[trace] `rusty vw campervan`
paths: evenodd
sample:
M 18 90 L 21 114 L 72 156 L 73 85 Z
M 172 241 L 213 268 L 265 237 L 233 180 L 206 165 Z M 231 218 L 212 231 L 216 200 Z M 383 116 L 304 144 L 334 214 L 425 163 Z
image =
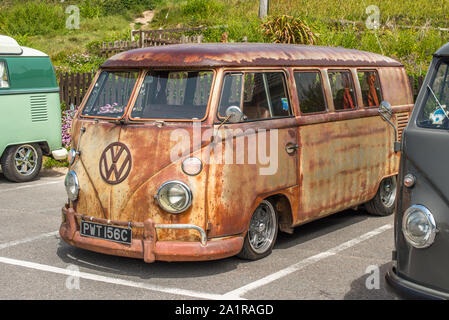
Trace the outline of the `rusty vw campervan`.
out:
M 258 259 L 270 254 L 279 230 L 291 233 L 293 227 L 346 209 L 364 205 L 369 212 L 379 215 L 391 215 L 394 205 L 401 134 L 413 105 L 413 98 L 404 67 L 395 60 L 377 54 L 340 48 L 270 44 L 198 44 L 194 45 L 174 45 L 133 50 L 116 55 L 105 62 L 98 73 L 73 122 L 69 172 L 65 182 L 69 201 L 63 209 L 60 233 L 65 241 L 74 246 L 102 253 L 143 259 L 147 262 L 158 260 L 177 261 L 218 259 L 235 255 L 249 259 Z

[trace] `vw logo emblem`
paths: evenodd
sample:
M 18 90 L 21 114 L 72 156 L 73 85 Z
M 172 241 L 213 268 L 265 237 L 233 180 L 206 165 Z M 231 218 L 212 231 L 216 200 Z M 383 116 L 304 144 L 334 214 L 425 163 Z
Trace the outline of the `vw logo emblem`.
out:
M 127 178 L 131 169 L 132 161 L 131 154 L 127 146 L 120 142 L 116 142 L 109 145 L 103 152 L 101 156 L 99 165 L 101 177 L 109 184 L 116 184 L 120 183 Z

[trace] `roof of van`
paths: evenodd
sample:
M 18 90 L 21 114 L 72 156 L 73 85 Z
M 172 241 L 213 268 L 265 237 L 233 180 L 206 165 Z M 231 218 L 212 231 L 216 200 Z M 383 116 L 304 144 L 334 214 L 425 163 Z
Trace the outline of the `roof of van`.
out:
M 226 66 L 230 67 L 243 66 L 395 66 L 403 66 L 398 61 L 375 53 L 337 47 L 330 47 L 303 45 L 260 43 L 209 43 L 207 44 L 182 44 L 150 47 L 132 50 L 115 55 L 106 61 L 101 67 L 108 68 L 151 67 L 205 67 Z
M 35 49 L 25 47 L 21 47 L 17 42 L 17 41 L 10 37 L 2 35 L 0 35 L 0 56 L 21 56 L 28 57 L 43 56 L 47 56 L 46 54 L 42 52 Z
M 447 43 L 444 45 L 435 52 L 435 55 L 440 56 L 449 56 L 449 43 Z

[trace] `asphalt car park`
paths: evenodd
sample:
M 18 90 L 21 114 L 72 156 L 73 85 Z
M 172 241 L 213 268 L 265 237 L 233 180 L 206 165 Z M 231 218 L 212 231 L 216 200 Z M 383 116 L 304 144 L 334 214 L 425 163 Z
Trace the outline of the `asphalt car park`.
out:
M 234 257 L 215 261 L 174 263 L 162 262 L 147 264 L 140 260 L 105 255 L 69 246 L 60 239 L 58 231 L 61 219 L 61 208 L 66 200 L 63 172 L 46 171 L 35 181 L 18 184 L 8 182 L 0 172 L 0 299 L 161 299 L 165 300 L 184 299 L 388 299 L 395 299 L 386 288 L 384 275 L 391 263 L 391 252 L 394 248 L 393 237 L 393 216 L 375 217 L 369 215 L 362 209 L 345 211 L 295 228 L 293 235 L 280 233 L 272 254 L 258 261 L 247 261 Z

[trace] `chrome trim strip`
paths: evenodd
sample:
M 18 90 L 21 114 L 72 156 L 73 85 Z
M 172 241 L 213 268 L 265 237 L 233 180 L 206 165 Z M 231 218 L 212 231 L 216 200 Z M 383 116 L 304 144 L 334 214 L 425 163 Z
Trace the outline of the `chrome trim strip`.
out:
M 193 229 L 197 231 L 201 234 L 201 242 L 204 247 L 207 243 L 207 237 L 206 233 L 201 227 L 191 224 L 157 224 L 156 223 L 155 228 L 162 229 Z

